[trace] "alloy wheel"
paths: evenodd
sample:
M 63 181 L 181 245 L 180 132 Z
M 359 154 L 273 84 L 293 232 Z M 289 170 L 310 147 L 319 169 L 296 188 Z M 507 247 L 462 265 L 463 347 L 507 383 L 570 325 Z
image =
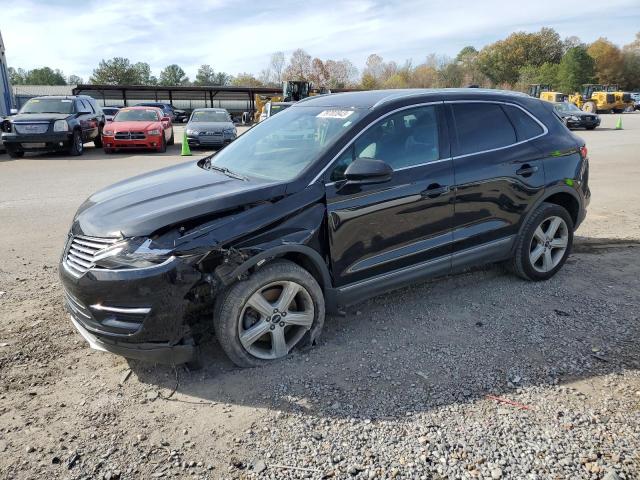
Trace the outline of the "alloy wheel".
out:
M 240 342 L 248 353 L 260 359 L 271 360 L 286 356 L 312 326 L 315 316 L 314 304 L 308 291 L 301 285 L 292 281 L 276 281 L 262 287 L 251 295 L 242 310 L 240 316 L 238 324 L 238 333 Z
M 554 269 L 562 260 L 568 247 L 569 231 L 567 224 L 561 217 L 553 216 L 547 218 L 541 222 L 534 232 L 531 242 L 529 252 L 529 259 L 532 266 L 535 270 L 542 273 L 546 273 Z

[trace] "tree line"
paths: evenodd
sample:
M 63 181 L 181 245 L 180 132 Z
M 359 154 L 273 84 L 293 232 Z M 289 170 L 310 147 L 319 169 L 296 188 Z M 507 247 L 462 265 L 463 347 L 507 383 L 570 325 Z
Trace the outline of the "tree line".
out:
M 295 49 L 288 60 L 283 52 L 275 52 L 270 56 L 267 66 L 257 74 L 244 72 L 234 75 L 215 70 L 211 65 L 205 64 L 199 67 L 192 81 L 178 64 L 167 65 L 157 77 L 153 75 L 149 64 L 144 62 L 131 62 L 128 58 L 120 57 L 100 61 L 88 81 L 95 84 L 123 85 L 206 86 L 277 86 L 284 80 L 308 80 L 318 87 L 374 89 L 379 88 L 433 88 L 475 85 L 492 88 L 502 88 L 526 91 L 528 83 L 550 83 L 555 89 L 567 93 L 577 91 L 583 83 L 619 84 L 623 90 L 640 90 L 640 31 L 636 34 L 635 39 L 621 48 L 605 38 L 600 38 L 591 43 L 585 43 L 575 36 L 562 39 L 554 29 L 543 28 L 537 32 L 516 32 L 479 50 L 472 46 L 465 47 L 453 58 L 436 54 L 428 54 L 424 62 L 414 65 L 410 59 L 401 64 L 394 61 L 386 61 L 377 54 L 369 55 L 361 73 L 349 59 L 336 60 L 313 57 L 303 49 Z M 67 77 L 58 69 L 45 67 L 28 70 L 8 68 L 13 85 L 59 85 L 83 83 L 83 79 L 75 75 Z

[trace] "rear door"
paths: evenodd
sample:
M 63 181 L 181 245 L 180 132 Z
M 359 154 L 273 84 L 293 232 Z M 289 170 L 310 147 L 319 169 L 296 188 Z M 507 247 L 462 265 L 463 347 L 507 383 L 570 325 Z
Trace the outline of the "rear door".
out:
M 482 101 L 455 101 L 448 104 L 451 129 L 456 133 L 452 135 L 452 150 L 456 189 L 455 212 L 453 226 L 453 267 L 468 261 L 475 263 L 498 260 L 509 255 L 511 245 L 515 238 L 524 212 L 544 191 L 545 178 L 541 152 L 529 141 L 546 133 L 546 128 L 524 109 L 514 104 Z
M 453 211 L 453 194 L 451 190 L 453 174 L 442 103 L 404 109 L 387 116 L 367 128 L 340 156 L 331 168 L 326 189 L 332 272 L 337 286 L 371 281 L 373 276 L 391 278 L 399 272 L 410 270 L 423 263 L 422 273 L 448 273 L 450 265 Z M 349 164 L 357 157 L 382 159 L 394 169 L 391 180 L 381 184 L 358 185 L 346 183 L 344 172 Z

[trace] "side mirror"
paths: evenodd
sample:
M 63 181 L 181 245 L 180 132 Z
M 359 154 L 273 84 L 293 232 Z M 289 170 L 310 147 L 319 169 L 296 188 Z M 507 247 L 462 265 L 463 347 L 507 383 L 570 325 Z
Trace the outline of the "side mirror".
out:
M 169 122 L 171 120 L 169 116 L 163 116 L 161 119 L 161 121 L 165 122 Z
M 18 110 L 14 108 L 11 108 L 10 111 L 10 115 L 14 115 L 18 114 Z
M 355 184 L 369 184 L 382 183 L 390 180 L 394 170 L 382 160 L 363 158 L 357 158 L 348 166 L 344 174 L 348 183 Z

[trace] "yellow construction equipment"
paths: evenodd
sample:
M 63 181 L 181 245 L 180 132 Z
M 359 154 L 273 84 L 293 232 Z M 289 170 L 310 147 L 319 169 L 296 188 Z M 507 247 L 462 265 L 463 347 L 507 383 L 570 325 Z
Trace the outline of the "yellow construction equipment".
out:
M 634 111 L 635 107 L 635 103 L 632 98 L 630 92 L 625 92 L 621 90 L 617 84 L 612 84 L 610 85 L 604 85 L 604 89 L 608 92 L 614 94 L 615 100 L 615 104 L 612 110 L 615 113 L 621 113 L 625 111 Z
M 568 96 L 561 92 L 553 91 L 551 85 L 547 84 L 529 84 L 529 95 L 540 99 L 546 101 L 555 103 L 562 102 L 566 100 Z
M 255 105 L 254 121 L 257 123 L 261 120 L 261 114 L 263 119 L 268 116 L 265 107 L 268 102 L 295 102 L 308 97 L 314 94 L 311 87 L 311 83 L 307 81 L 284 81 L 283 84 L 282 94 L 256 94 L 254 99 Z
M 568 100 L 582 110 L 590 113 L 603 112 L 611 112 L 615 106 L 615 94 L 605 91 L 605 86 L 601 84 L 584 84 L 583 87 L 582 92 L 577 92 L 568 96 Z

